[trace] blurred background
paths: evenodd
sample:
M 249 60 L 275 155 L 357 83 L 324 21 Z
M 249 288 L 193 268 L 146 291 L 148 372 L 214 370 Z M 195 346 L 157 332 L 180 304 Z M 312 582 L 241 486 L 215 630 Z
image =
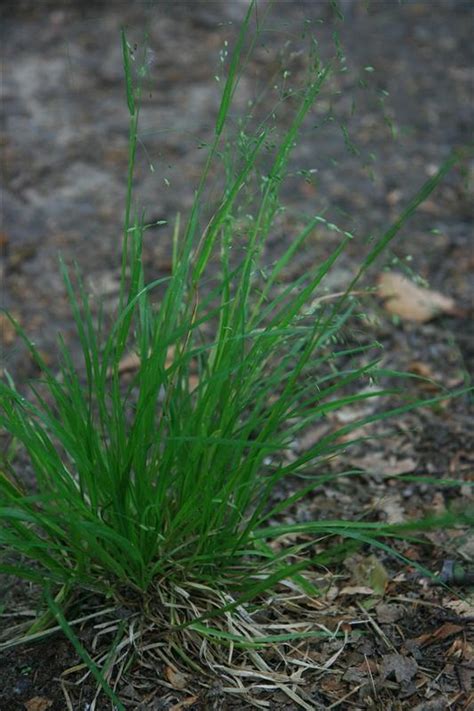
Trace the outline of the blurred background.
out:
M 57 331 L 75 348 L 74 330 L 58 269 L 58 252 L 69 263 L 76 259 L 90 286 L 112 312 L 118 287 L 120 241 L 127 171 L 128 114 L 124 90 L 119 28 L 125 26 L 137 57 L 145 57 L 149 72 L 143 97 L 137 176 L 137 203 L 147 208 L 147 221 L 169 222 L 148 232 L 145 256 L 150 279 L 168 273 L 171 229 L 177 212 L 187 215 L 205 155 L 202 146 L 211 138 L 224 78 L 225 57 L 248 6 L 247 0 L 178 2 L 44 1 L 1 4 L 3 60 L 1 146 L 2 179 L 1 192 L 2 227 L 0 232 L 2 305 L 11 310 L 50 362 L 54 362 Z M 314 34 L 322 62 L 336 58 L 337 69 L 294 153 L 294 175 L 284 190 L 289 215 L 275 227 L 275 246 L 289 239 L 300 217 L 325 210 L 325 217 L 360 236 L 336 271 L 331 288 L 343 288 L 364 244 L 390 224 L 413 193 L 453 151 L 469 141 L 473 109 L 472 5 L 461 0 L 439 0 L 402 2 L 377 0 L 299 0 L 257 4 L 262 31 L 237 94 L 236 116 L 266 87 L 262 110 L 276 110 L 275 125 L 287 126 L 293 102 L 278 102 L 289 86 L 299 86 L 307 68 L 308 33 Z M 427 278 L 432 285 L 453 297 L 466 310 L 472 302 L 468 276 L 473 267 L 471 189 L 474 171 L 472 158 L 467 157 L 425 204 L 398 241 L 391 256 Z M 34 374 L 33 366 L 3 314 L 0 326 L 3 365 L 24 378 Z M 297 272 L 327 254 L 336 237 L 324 227 L 296 261 Z M 458 322 L 441 324 L 455 339 L 467 362 L 472 356 L 472 342 Z M 439 348 L 440 337 L 427 330 L 427 340 L 421 347 Z

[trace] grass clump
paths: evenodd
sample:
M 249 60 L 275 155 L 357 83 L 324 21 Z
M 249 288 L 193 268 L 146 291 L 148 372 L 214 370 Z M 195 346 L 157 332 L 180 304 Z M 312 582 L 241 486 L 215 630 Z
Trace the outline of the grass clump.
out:
M 301 431 L 339 408 L 395 393 L 393 388 L 378 386 L 361 393 L 353 385 L 379 382 L 388 375 L 371 349 L 339 347 L 337 336 L 356 308 L 353 293 L 357 283 L 455 162 L 454 156 L 421 189 L 395 223 L 373 245 L 345 292 L 333 299 L 319 299 L 321 284 L 352 236 L 340 230 L 340 242 L 328 258 L 290 285 L 281 285 L 283 270 L 325 217 L 314 214 L 277 261 L 265 266 L 264 246 L 281 208 L 279 195 L 300 130 L 332 71 L 315 58 L 289 127 L 268 156 L 271 132 L 262 124 L 251 134 L 244 125 L 233 147 L 226 139 L 226 129 L 249 38 L 252 7 L 244 21 L 232 55 L 206 163 L 187 223 L 175 220 L 172 275 L 147 284 L 141 259 L 146 222 L 133 205 L 133 180 L 140 108 L 140 86 L 132 77 L 129 48 L 124 33 L 122 38 L 130 128 L 130 153 L 119 310 L 110 329 L 97 321 L 79 273 L 74 281 L 65 265 L 61 266 L 84 356 L 84 369 L 78 371 L 66 346 L 61 343 L 59 375 L 50 370 L 29 338 L 18 328 L 43 376 L 26 400 L 9 376 L 0 386 L 0 423 L 29 454 L 36 478 L 35 492 L 28 492 L 13 471 L 1 473 L 0 541 L 4 554 L 0 569 L 43 586 L 53 618 L 75 639 L 63 612 L 77 591 L 91 591 L 128 605 L 174 633 L 160 651 L 165 661 L 170 650 L 191 664 L 203 638 L 251 649 L 316 634 L 291 627 L 278 634 L 252 622 L 246 607 L 282 582 L 307 594 L 318 593 L 307 571 L 345 554 L 348 541 L 386 546 L 382 538 L 405 532 L 376 523 L 320 520 L 303 523 L 276 523 L 283 512 L 332 476 L 315 472 L 315 464 L 345 448 L 364 424 L 401 413 L 421 404 L 405 397 L 391 410 L 362 417 L 325 435 L 307 451 L 287 459 L 283 456 Z M 203 229 L 205 185 L 214 162 L 223 157 L 226 178 L 219 203 Z M 140 366 L 127 386 L 121 378 L 121 363 L 130 350 L 138 355 Z M 301 475 L 301 487 L 289 498 L 278 502 L 274 495 L 283 480 Z M 323 554 L 310 554 L 315 538 L 333 537 L 336 543 Z M 79 644 L 79 651 L 116 703 L 117 699 L 99 670 Z M 236 227 L 242 223 L 242 205 L 245 209 L 245 241 Z M 163 294 L 157 305 L 153 297 L 158 286 Z M 43 616 L 34 631 L 51 622 Z M 272 545 L 282 539 L 293 543 Z

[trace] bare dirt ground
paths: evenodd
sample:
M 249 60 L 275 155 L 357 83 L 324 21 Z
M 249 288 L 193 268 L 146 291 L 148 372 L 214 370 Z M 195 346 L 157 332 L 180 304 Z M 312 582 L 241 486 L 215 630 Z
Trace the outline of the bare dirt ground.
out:
M 119 32 L 125 23 L 132 41 L 141 42 L 146 29 L 151 53 L 150 93 L 144 99 L 140 136 L 147 150 L 141 152 L 137 177 L 138 200 L 148 207 L 148 220 L 172 220 L 190 206 L 203 157 L 197 146 L 210 137 L 219 100 L 219 54 L 245 12 L 245 2 L 58 2 L 10 2 L 2 5 L 2 213 L 0 274 L 3 306 L 12 311 L 50 364 L 55 365 L 57 333 L 61 332 L 80 363 L 79 349 L 58 267 L 58 252 L 69 263 L 76 259 L 92 290 L 114 311 L 127 160 L 127 121 Z M 284 197 L 291 209 L 269 245 L 270 254 L 290 238 L 297 214 L 326 210 L 325 217 L 358 235 L 332 277 L 331 290 L 343 290 L 371 234 L 379 234 L 398 214 L 411 195 L 454 149 L 467 144 L 473 116 L 472 31 L 474 15 L 468 2 L 344 2 L 345 22 L 336 20 L 327 1 L 277 2 L 244 79 L 240 102 L 252 96 L 256 74 L 264 82 L 281 76 L 281 47 L 290 38 L 290 69 L 295 79 L 305 66 L 300 54 L 305 17 L 311 21 L 323 58 L 334 55 L 333 30 L 338 30 L 349 70 L 336 76 L 332 96 L 336 120 L 304 135 L 295 152 L 295 166 L 316 172 L 291 181 Z M 424 711 L 473 708 L 473 531 L 461 528 L 427 534 L 423 544 L 399 543 L 399 550 L 413 566 L 379 552 L 360 551 L 327 575 L 321 597 L 307 608 L 304 616 L 339 634 L 310 644 L 308 670 L 287 682 L 307 706 L 302 706 L 281 689 L 266 691 L 254 683 L 252 697 L 224 694 L 222 677 L 187 677 L 184 685 L 159 662 L 152 670 L 138 659 L 124 677 L 122 693 L 132 709 L 242 709 L 260 703 L 268 708 L 413 709 Z M 384 345 L 386 366 L 427 376 L 451 389 L 462 385 L 473 366 L 472 301 L 472 192 L 474 161 L 467 155 L 403 230 L 388 256 L 395 271 L 412 270 L 426 279 L 432 289 L 453 300 L 450 307 L 426 320 L 390 315 L 377 297 L 359 339 L 376 339 Z M 374 427 L 375 441 L 346 453 L 333 467 L 360 468 L 360 475 L 321 490 L 289 514 L 296 519 L 370 517 L 375 520 L 396 522 L 472 504 L 472 415 L 467 396 Z M 96 688 L 90 678 L 74 687 L 84 670 L 73 671 L 80 660 L 63 636 L 59 636 L 0 652 L 0 710 L 65 710 L 64 685 L 75 709 L 90 709 Z M 1 315 L 2 364 L 21 382 L 36 375 L 32 360 Z M 6 579 L 1 627 L 6 631 L 19 615 L 34 612 L 35 590 Z M 150 230 L 145 264 L 152 279 L 169 273 L 170 228 Z M 296 260 L 294 277 L 334 246 L 334 235 L 324 227 Z M 435 585 L 417 571 L 417 563 L 442 576 L 447 586 Z M 308 447 L 322 433 L 314 429 L 298 447 Z M 339 124 L 347 125 L 354 151 L 345 140 Z M 95 633 L 86 627 L 81 634 L 85 645 Z M 322 119 L 331 108 L 329 96 L 318 115 Z M 456 481 L 460 486 L 436 485 L 441 478 Z M 426 483 L 410 482 L 410 475 L 426 476 Z M 420 395 L 436 392 L 414 383 Z M 100 696 L 96 708 L 111 708 Z M 284 106 L 277 120 L 286 121 Z

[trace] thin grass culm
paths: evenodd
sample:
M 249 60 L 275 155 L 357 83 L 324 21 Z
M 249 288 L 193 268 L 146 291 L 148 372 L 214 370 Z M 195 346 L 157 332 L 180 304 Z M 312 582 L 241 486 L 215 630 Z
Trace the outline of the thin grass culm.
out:
M 276 610 L 283 600 L 318 596 L 317 571 L 356 546 L 372 545 L 390 552 L 389 537 L 402 537 L 436 524 L 429 520 L 396 526 L 364 521 L 319 520 L 292 523 L 278 517 L 334 476 L 314 467 L 361 439 L 364 425 L 457 395 L 449 391 L 423 402 L 384 382 L 403 375 L 384 370 L 375 348 L 343 349 L 336 338 L 358 307 L 353 294 L 368 269 L 456 162 L 454 155 L 423 186 L 389 229 L 373 244 L 346 290 L 332 298 L 321 297 L 323 282 L 353 236 L 341 230 L 333 253 L 291 285 L 280 279 L 296 252 L 325 219 L 321 214 L 311 215 L 284 253 L 270 265 L 265 264 L 265 244 L 281 211 L 280 193 L 298 135 L 333 70 L 315 56 L 286 133 L 276 141 L 265 124 L 258 124 L 252 134 L 244 123 L 234 144 L 225 135 L 242 67 L 252 47 L 251 4 L 231 56 L 211 144 L 188 219 L 176 217 L 171 276 L 147 282 L 141 252 L 147 224 L 134 200 L 133 185 L 140 110 L 140 73 L 133 75 L 126 35 L 122 33 L 127 106 L 130 114 L 129 166 L 118 313 L 108 332 L 97 320 L 81 275 L 60 264 L 85 361 L 78 370 L 65 344 L 60 344 L 59 372 L 50 368 L 19 325 L 15 324 L 42 376 L 27 399 L 8 374 L 0 384 L 0 424 L 29 456 L 35 475 L 35 491 L 25 491 L 20 475 L 8 468 L 0 472 L 2 572 L 31 581 L 45 590 L 46 612 L 29 631 L 30 639 L 57 624 L 75 644 L 86 664 L 116 708 L 126 708 L 116 693 L 120 675 L 126 673 L 126 655 L 146 645 L 160 663 L 203 671 L 216 668 L 234 693 L 246 694 L 244 668 L 304 708 L 312 708 L 294 688 L 300 678 L 285 662 L 285 648 L 318 635 L 336 636 L 306 612 L 285 626 L 260 613 L 271 595 Z M 104 615 L 116 637 L 111 656 L 93 660 L 74 635 L 74 609 L 80 593 L 104 600 Z M 359 417 L 330 430 L 303 452 L 292 453 L 292 442 L 310 424 L 324 420 L 329 413 L 372 399 L 388 399 L 389 408 Z M 224 163 L 225 183 L 213 213 L 208 218 L 205 187 L 216 162 Z M 281 651 L 278 674 L 269 666 L 258 650 L 270 645 Z M 139 365 L 127 384 L 122 379 L 123 358 L 133 352 Z M 292 480 L 292 494 L 283 499 L 275 495 L 282 483 Z M 325 540 L 323 553 L 314 548 L 315 541 Z M 369 382 L 372 388 L 358 391 L 355 386 Z M 448 514 L 437 525 L 455 522 Z

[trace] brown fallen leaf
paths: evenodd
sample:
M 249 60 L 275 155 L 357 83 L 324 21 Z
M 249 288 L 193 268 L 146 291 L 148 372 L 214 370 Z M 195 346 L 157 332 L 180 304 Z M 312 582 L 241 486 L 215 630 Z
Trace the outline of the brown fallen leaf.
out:
M 170 707 L 169 711 L 179 711 L 192 705 L 198 700 L 198 696 L 190 696 L 175 704 L 171 707 Z
M 356 555 L 345 561 L 345 565 L 351 572 L 356 585 L 369 588 L 376 594 L 383 594 L 389 578 L 387 571 L 381 562 L 377 559 L 375 555 L 370 555 L 366 557 Z
M 410 456 L 405 456 L 399 459 L 393 455 L 389 455 L 385 452 L 372 452 L 360 457 L 352 457 L 350 460 L 351 465 L 364 470 L 370 473 L 390 477 L 413 472 L 416 467 L 416 461 Z
M 194 392 L 199 385 L 200 381 L 199 376 L 194 374 L 190 374 L 188 380 L 189 391 L 190 393 Z
M 141 364 L 141 357 L 135 352 L 131 352 L 124 355 L 121 359 L 118 366 L 118 373 L 122 374 L 135 371 L 139 369 Z M 168 369 L 172 363 L 175 351 L 175 346 L 170 346 L 167 351 L 165 366 Z M 109 378 L 112 374 L 113 370 L 109 368 L 107 372 Z
M 324 424 L 316 426 L 304 432 L 299 438 L 297 442 L 298 450 L 300 452 L 305 452 L 313 446 L 325 436 L 330 430 L 330 425 L 324 423 Z
M 474 659 L 474 648 L 466 639 L 458 638 L 453 641 L 446 653 L 446 659 L 453 658 L 458 661 L 462 661 L 463 659 L 470 660 Z M 474 676 L 474 667 L 472 670 L 473 678 Z
M 339 591 L 339 595 L 356 596 L 360 595 L 365 596 L 373 595 L 374 591 L 371 587 L 361 586 L 346 586 Z
M 419 704 L 412 708 L 412 711 L 446 711 L 446 698 L 445 694 L 443 694 L 429 700 L 424 700 Z M 470 706 L 464 704 L 464 709 L 470 710 Z
M 418 670 L 418 666 L 415 660 L 397 653 L 393 653 L 384 656 L 382 664 L 381 676 L 382 676 L 383 681 L 393 675 L 398 683 L 407 683 L 414 677 Z
M 5 313 L 0 313 L 0 341 L 3 345 L 8 346 L 12 344 L 16 340 L 17 336 L 17 332 L 14 326 L 10 320 Z M 12 313 L 12 317 L 17 321 L 19 321 L 18 314 Z
M 380 624 L 391 624 L 396 622 L 404 616 L 405 612 L 402 605 L 383 603 L 383 602 L 377 605 L 375 609 L 377 618 L 377 622 Z
M 24 706 L 25 706 L 26 711 L 47 711 L 53 704 L 53 700 L 43 697 L 36 696 L 25 702 Z
M 141 362 L 140 356 L 136 352 L 131 352 L 122 357 L 118 366 L 118 374 L 120 375 L 136 371 L 140 368 Z M 188 378 L 189 387 L 189 391 L 192 392 L 198 387 L 200 380 L 196 372 L 197 365 L 192 361 L 191 366 L 192 371 Z M 175 351 L 175 345 L 168 346 L 165 364 L 165 368 L 169 368 L 173 363 Z M 113 371 L 110 367 L 107 372 L 108 377 L 112 376 Z
M 444 623 L 443 625 L 433 632 L 424 634 L 418 637 L 414 640 L 420 648 L 429 646 L 433 644 L 438 643 L 454 635 L 464 631 L 465 628 L 463 626 L 451 623 Z
M 185 688 L 188 681 L 188 677 L 170 666 L 165 667 L 165 676 L 168 681 L 174 688 L 178 690 L 182 690 Z
M 421 361 L 413 360 L 407 367 L 408 372 L 412 373 L 426 380 L 417 380 L 417 386 L 428 392 L 437 392 L 440 386 L 438 385 L 436 381 L 441 379 L 439 375 L 435 374 L 431 366 Z
M 9 244 L 10 240 L 8 235 L 4 232 L 0 230 L 0 252 L 3 252 Z
M 384 301 L 384 306 L 387 311 L 404 319 L 422 323 L 426 322 L 443 313 L 454 315 L 460 315 L 460 310 L 453 299 L 445 296 L 439 292 L 418 286 L 401 274 L 394 272 L 385 272 L 378 279 L 378 293 Z
M 450 610 L 456 615 L 460 617 L 470 618 L 474 618 L 474 604 L 468 600 L 453 599 L 455 600 L 447 600 L 443 601 L 443 605 Z
M 34 258 L 37 252 L 37 245 L 24 244 L 26 245 L 15 247 L 14 249 L 10 246 L 9 254 L 7 264 L 8 272 L 19 272 L 24 262 Z
M 406 519 L 406 516 L 404 508 L 402 504 L 400 493 L 393 493 L 376 499 L 375 504 L 376 509 L 384 513 L 387 523 L 391 524 L 404 523 Z
M 119 363 L 118 368 L 118 373 L 123 374 L 128 372 L 132 372 L 139 369 L 141 360 L 138 354 L 134 352 L 127 354 L 123 356 Z M 113 371 L 110 367 L 107 373 L 109 377 L 111 376 Z

